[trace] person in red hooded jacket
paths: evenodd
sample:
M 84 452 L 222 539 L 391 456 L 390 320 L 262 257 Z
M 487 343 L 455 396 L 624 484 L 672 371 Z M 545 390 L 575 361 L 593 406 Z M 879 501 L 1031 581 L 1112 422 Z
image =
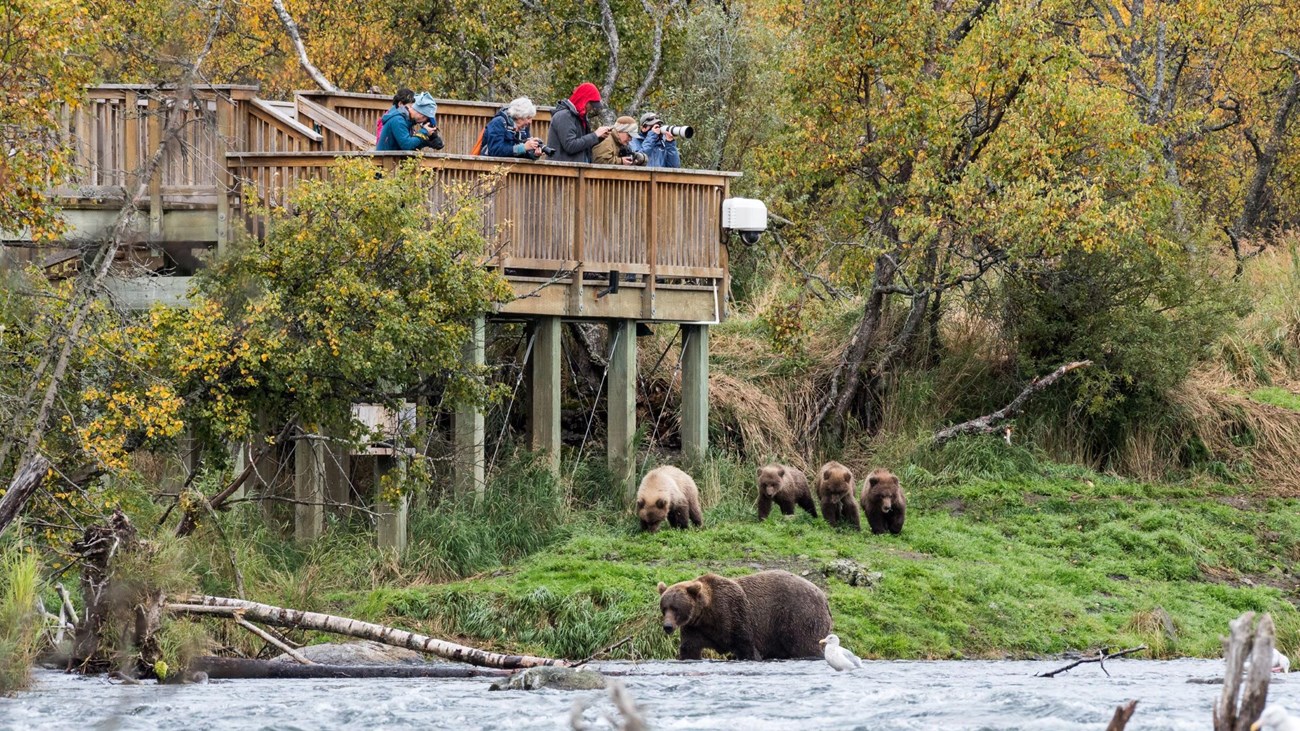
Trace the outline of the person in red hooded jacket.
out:
M 548 158 L 555 162 L 591 162 L 592 149 L 609 134 L 611 127 L 602 125 L 593 131 L 588 122 L 588 116 L 599 113 L 602 109 L 601 94 L 594 84 L 588 82 L 579 85 L 569 98 L 558 102 L 550 122 L 548 137 L 548 145 L 557 151 Z

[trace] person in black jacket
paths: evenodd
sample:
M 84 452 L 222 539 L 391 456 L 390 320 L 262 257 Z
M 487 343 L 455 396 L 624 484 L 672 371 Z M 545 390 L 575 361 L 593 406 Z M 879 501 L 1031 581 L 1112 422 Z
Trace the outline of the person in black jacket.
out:
M 590 82 L 578 85 L 570 97 L 558 103 L 551 119 L 547 144 L 557 150 L 549 159 L 559 162 L 591 162 L 591 150 L 610 133 L 610 127 L 604 125 L 592 131 L 586 117 L 600 112 L 602 108 L 600 91 Z

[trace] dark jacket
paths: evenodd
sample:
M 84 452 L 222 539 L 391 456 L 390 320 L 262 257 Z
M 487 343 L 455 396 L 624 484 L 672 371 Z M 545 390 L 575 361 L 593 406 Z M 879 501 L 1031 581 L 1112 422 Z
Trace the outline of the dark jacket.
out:
M 591 163 L 591 150 L 600 140 L 590 129 L 585 118 L 567 98 L 557 104 L 550 123 L 548 138 L 548 145 L 556 149 L 556 153 L 550 156 L 550 161 Z
M 378 151 L 414 150 L 425 148 L 439 150 L 444 147 L 444 141 L 438 133 L 427 134 L 422 125 L 413 125 L 405 108 L 393 108 L 382 117 L 382 127 L 376 149 Z
M 525 126 L 517 129 L 513 120 L 504 108 L 488 123 L 484 132 L 480 155 L 499 157 L 514 157 L 536 159 L 540 156 L 527 150 L 524 144 L 530 137 L 530 126 Z

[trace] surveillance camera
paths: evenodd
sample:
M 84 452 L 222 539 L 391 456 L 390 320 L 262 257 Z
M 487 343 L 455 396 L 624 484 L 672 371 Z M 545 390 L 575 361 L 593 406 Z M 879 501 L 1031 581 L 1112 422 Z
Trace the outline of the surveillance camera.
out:
M 752 245 L 757 243 L 761 234 L 767 227 L 767 212 L 766 205 L 760 200 L 740 198 L 731 198 L 723 201 L 723 207 L 722 224 L 724 228 L 737 231 L 745 243 Z

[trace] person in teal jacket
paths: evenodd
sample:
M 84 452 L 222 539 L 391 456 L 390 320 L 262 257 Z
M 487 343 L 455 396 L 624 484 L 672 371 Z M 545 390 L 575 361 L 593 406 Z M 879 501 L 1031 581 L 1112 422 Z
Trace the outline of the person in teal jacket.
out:
M 415 96 L 415 100 L 407 107 L 395 107 L 384 115 L 379 140 L 376 147 L 377 151 L 415 150 L 425 148 L 439 150 L 444 147 L 444 142 L 439 133 L 436 120 L 437 104 L 428 92 L 421 92 Z

